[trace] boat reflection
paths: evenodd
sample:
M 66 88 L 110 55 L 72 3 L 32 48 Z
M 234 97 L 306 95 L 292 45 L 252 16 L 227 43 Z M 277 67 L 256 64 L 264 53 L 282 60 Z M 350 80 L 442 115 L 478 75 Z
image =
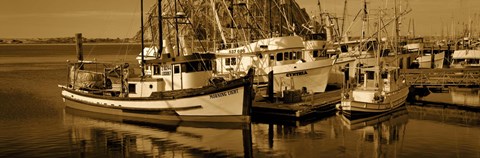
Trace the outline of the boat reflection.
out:
M 479 94 L 480 89 L 476 88 L 475 89 L 469 88 L 451 88 L 450 91 L 451 96 L 453 104 L 459 105 L 462 106 L 469 106 L 480 107 L 480 92 Z
M 252 141 L 250 124 L 242 126 L 242 128 L 231 128 L 224 126 L 217 128 L 214 126 L 202 126 L 190 124 L 183 124 L 179 122 L 151 123 L 141 122 L 137 120 L 124 120 L 122 117 L 93 114 L 92 113 L 65 108 L 64 117 L 64 124 L 69 129 L 70 147 L 74 157 L 96 156 L 101 157 L 202 157 L 252 157 Z
M 462 127 L 480 127 L 480 112 L 472 111 L 468 110 L 456 109 L 430 106 L 426 106 L 408 105 L 407 108 L 409 112 L 409 118 L 417 120 L 427 120 L 435 122 L 440 122 L 445 124 L 461 126 Z
M 403 143 L 404 136 L 408 119 L 408 113 L 406 107 L 402 106 L 394 111 L 378 115 L 351 120 L 344 116 L 339 113 L 339 117 L 343 117 L 341 118 L 343 125 L 355 133 L 359 133 L 362 141 L 354 140 L 350 143 L 358 142 L 359 144 L 356 145 L 366 148 L 372 147 L 372 150 L 365 149 L 361 149 L 357 148 L 353 153 L 357 153 L 357 157 L 396 157 L 400 150 Z M 373 151 L 370 156 L 368 151 Z

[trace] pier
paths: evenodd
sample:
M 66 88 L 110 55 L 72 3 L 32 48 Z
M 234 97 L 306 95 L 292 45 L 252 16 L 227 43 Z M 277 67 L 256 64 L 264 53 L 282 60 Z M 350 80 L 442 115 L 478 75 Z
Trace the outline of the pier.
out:
M 328 92 L 306 95 L 302 96 L 302 101 L 296 103 L 292 103 L 276 102 L 272 103 L 265 101 L 255 101 L 253 104 L 252 110 L 254 117 L 266 117 L 273 118 L 278 117 L 294 119 L 301 119 L 312 114 L 317 114 L 323 112 L 323 113 L 330 112 L 335 110 L 335 103 L 340 102 L 341 96 L 341 91 L 339 88 L 338 90 L 326 91 Z
M 478 86 L 480 83 L 480 68 L 469 68 L 457 69 L 446 68 L 442 69 L 405 69 L 400 72 L 405 75 L 407 84 L 413 86 L 436 86 L 440 87 L 457 86 Z

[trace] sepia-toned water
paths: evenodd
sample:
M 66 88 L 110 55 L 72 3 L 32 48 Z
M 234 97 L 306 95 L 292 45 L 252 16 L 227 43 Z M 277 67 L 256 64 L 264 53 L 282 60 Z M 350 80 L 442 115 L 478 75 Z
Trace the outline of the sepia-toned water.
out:
M 276 124 L 268 122 L 281 122 L 274 118 L 251 123 L 242 128 L 205 127 L 188 124 L 150 124 L 123 120 L 113 117 L 66 109 L 57 86 L 66 82 L 66 60 L 75 61 L 75 45 L 0 45 L 0 157 L 369 157 L 480 157 L 480 113 L 436 106 L 409 105 L 392 113 L 359 120 L 348 120 L 335 113 L 323 115 L 308 120 Z M 89 60 L 136 63 L 135 57 L 139 51 L 139 45 L 115 44 L 105 45 L 84 45 L 85 59 Z M 431 93 L 426 99 L 450 102 L 461 105 L 479 105 L 480 95 L 478 89 L 464 89 L 458 88 L 446 93 Z

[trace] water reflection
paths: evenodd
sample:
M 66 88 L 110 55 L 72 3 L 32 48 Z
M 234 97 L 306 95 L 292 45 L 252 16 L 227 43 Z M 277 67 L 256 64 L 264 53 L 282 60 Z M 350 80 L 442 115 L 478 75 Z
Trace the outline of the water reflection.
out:
M 223 127 L 217 128 L 213 126 L 188 126 L 180 123 L 168 122 L 163 124 L 159 123 L 148 123 L 126 120 L 119 117 L 114 117 L 89 113 L 68 108 L 66 108 L 64 115 L 64 124 L 69 128 L 70 147 L 72 151 L 72 156 L 79 157 L 135 157 L 139 156 L 158 157 L 251 157 L 252 153 L 251 130 L 249 125 L 239 128 L 227 128 Z
M 362 156 L 373 157 L 396 157 L 400 150 L 402 145 L 397 145 L 403 141 L 406 130 L 406 126 L 408 122 L 408 114 L 407 109 L 403 106 L 395 111 L 391 112 L 368 117 L 350 120 L 341 114 L 343 125 L 350 130 L 355 131 L 361 135 L 361 140 L 366 144 L 360 143 L 360 145 L 369 145 L 373 144 L 372 155 L 370 156 L 365 151 L 357 152 L 357 157 L 364 157 Z
M 473 88 L 451 88 L 450 91 L 450 93 L 452 100 L 453 103 L 459 105 L 464 105 L 471 106 L 480 107 L 480 96 L 479 91 L 480 89 L 476 88 L 472 89 Z

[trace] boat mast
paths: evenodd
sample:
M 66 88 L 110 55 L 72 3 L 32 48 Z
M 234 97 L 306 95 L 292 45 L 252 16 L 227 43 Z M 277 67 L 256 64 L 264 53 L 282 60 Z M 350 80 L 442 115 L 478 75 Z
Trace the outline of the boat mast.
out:
M 347 6 L 347 0 L 344 1 L 344 8 L 343 13 L 342 17 L 343 15 L 342 20 L 342 27 L 341 25 L 342 29 L 341 27 L 342 31 L 341 29 L 341 35 L 344 35 L 344 26 L 346 18 Z
M 176 46 L 178 55 L 176 56 L 184 56 L 180 53 L 179 42 L 179 37 L 178 32 L 179 34 L 178 27 L 178 20 L 179 16 L 178 18 L 179 15 L 177 15 L 177 1 L 175 0 L 174 2 L 174 6 L 175 18 L 174 16 L 175 21 L 175 25 L 176 37 L 175 35 L 176 41 Z M 173 83 L 172 84 L 173 86 Z
M 144 34 L 143 17 L 143 0 L 141 0 L 141 12 L 140 10 L 141 18 L 141 76 L 142 78 L 145 76 L 144 63 L 145 65 L 144 54 Z
M 398 44 L 399 30 L 399 26 L 398 28 L 399 22 L 397 15 L 397 2 L 398 1 L 394 0 L 394 10 L 395 26 L 395 30 L 394 43 L 394 47 L 395 59 L 397 56 L 398 50 L 397 48 Z
M 158 29 L 159 33 L 158 35 L 159 41 L 159 45 L 157 49 L 157 54 L 161 59 L 163 48 L 163 32 L 162 17 L 163 19 L 161 12 L 162 14 L 161 0 L 158 0 L 157 3 L 158 22 Z

